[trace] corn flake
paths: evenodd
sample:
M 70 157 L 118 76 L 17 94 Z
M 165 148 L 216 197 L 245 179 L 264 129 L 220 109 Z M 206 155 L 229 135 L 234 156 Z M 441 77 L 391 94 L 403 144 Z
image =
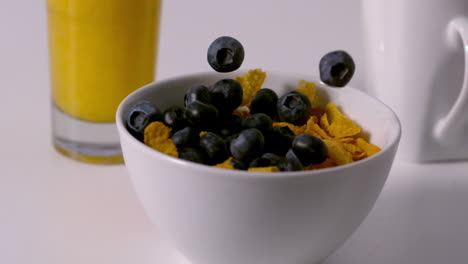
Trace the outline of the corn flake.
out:
M 159 142 L 168 139 L 170 135 L 171 129 L 172 128 L 168 127 L 163 123 L 159 121 L 156 121 L 151 123 L 145 128 L 144 133 L 144 143 L 146 144 L 150 144 Z
M 273 127 L 289 127 L 294 134 L 297 135 L 304 133 L 305 126 L 297 126 L 293 124 L 285 122 L 273 122 Z
M 176 146 L 171 139 L 167 139 L 158 143 L 157 145 L 153 145 L 152 148 L 166 154 L 174 157 L 178 157 L 178 151 Z
M 248 171 L 261 172 L 278 172 L 280 171 L 278 167 L 276 166 L 270 166 L 268 167 L 257 167 L 249 168 Z
M 316 87 L 315 83 L 304 81 L 306 80 L 300 80 L 296 89 L 294 90 L 301 93 L 305 95 L 310 101 L 313 108 L 314 108 L 319 105 L 320 101 L 319 97 L 316 94 Z
M 367 154 L 368 158 L 369 157 L 379 152 L 381 149 L 377 146 L 367 142 L 367 141 L 362 138 L 357 138 L 356 141 L 357 146 L 361 147 Z
M 337 165 L 333 159 L 329 158 L 328 157 L 325 161 L 319 164 L 312 164 L 305 167 L 303 168 L 306 170 L 322 169 L 327 168 L 333 167 L 337 166 Z
M 320 118 L 319 123 L 322 128 L 328 131 L 330 127 L 330 125 L 328 121 L 328 118 L 326 113 L 324 113 Z
M 338 140 L 343 143 L 357 144 L 356 143 L 356 138 L 350 137 L 347 137 L 343 138 L 339 138 Z
M 144 133 L 144 143 L 154 149 L 163 153 L 176 157 L 178 157 L 178 153 L 177 148 L 173 142 L 170 137 L 171 128 L 168 127 L 163 123 L 159 121 L 156 121 L 151 123 L 145 128 Z
M 238 115 L 244 118 L 245 118 L 250 115 L 250 109 L 246 106 L 241 106 L 237 108 L 233 111 L 234 116 L 235 115 Z
M 232 166 L 231 162 L 233 158 L 231 157 L 230 156 L 227 160 L 221 163 L 214 165 L 213 167 L 229 169 L 234 169 L 233 164 Z
M 319 120 L 317 116 L 313 115 L 308 118 L 310 119 L 308 119 L 306 124 L 311 124 L 309 125 L 316 123 L 318 123 L 318 119 Z
M 325 139 L 324 141 L 328 148 L 328 156 L 338 165 L 342 165 L 347 164 L 353 162 L 353 158 L 351 154 L 351 153 L 348 152 L 340 141 L 332 139 Z
M 242 76 L 235 77 L 235 81 L 236 79 L 241 85 L 243 89 L 243 99 L 241 105 L 242 106 L 249 106 L 253 97 L 261 88 L 266 77 L 266 73 L 264 72 L 260 69 L 255 69 L 253 70 L 249 70 L 248 73 Z
M 328 133 L 332 136 L 336 138 L 351 137 L 356 135 L 361 132 L 361 128 L 351 120 L 344 115 L 340 111 L 332 101 L 326 105 L 325 110 L 326 117 L 328 122 L 326 129 Z M 325 121 L 323 121 L 325 125 Z
M 305 133 L 310 134 L 314 136 L 318 137 L 322 139 L 331 139 L 331 138 L 324 129 L 321 128 L 317 123 L 318 121 L 316 116 L 311 116 L 307 122 L 305 126 L 306 126 L 304 132 Z
M 318 119 L 320 119 L 323 114 L 324 114 L 324 110 L 321 108 L 311 108 L 311 116 L 315 116 Z
M 356 145 L 355 144 L 342 142 L 340 141 L 343 145 L 343 146 L 352 156 L 354 161 L 362 159 L 366 157 L 367 155 L 367 153 L 360 147 Z

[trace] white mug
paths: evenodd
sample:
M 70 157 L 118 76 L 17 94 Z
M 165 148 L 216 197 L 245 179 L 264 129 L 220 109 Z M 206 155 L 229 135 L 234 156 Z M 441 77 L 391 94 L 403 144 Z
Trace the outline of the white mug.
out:
M 402 123 L 402 137 L 397 158 L 413 161 L 427 162 L 434 161 L 464 160 L 468 157 L 468 0 L 362 0 L 366 78 L 366 86 L 369 92 L 394 109 Z

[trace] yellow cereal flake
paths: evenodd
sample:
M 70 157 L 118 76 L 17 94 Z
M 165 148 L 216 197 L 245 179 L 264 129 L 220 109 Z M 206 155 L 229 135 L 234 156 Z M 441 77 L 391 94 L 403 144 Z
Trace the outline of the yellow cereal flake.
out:
M 318 121 L 316 116 L 311 116 L 307 122 L 305 126 L 306 126 L 304 133 L 310 134 L 314 136 L 318 137 L 322 139 L 331 139 L 331 138 L 324 129 L 321 128 L 317 123 Z
M 289 127 L 294 134 L 297 135 L 304 133 L 305 126 L 297 126 L 293 124 L 285 122 L 273 122 L 273 127 Z
M 318 123 L 318 117 L 314 115 L 310 116 L 307 122 L 307 124 L 311 124 Z
M 330 127 L 330 125 L 328 121 L 328 118 L 326 113 L 322 113 L 324 114 L 320 117 L 319 123 L 320 125 L 323 129 L 328 131 Z
M 377 146 L 367 142 L 367 141 L 362 138 L 357 138 L 356 141 L 357 146 L 361 147 L 367 154 L 368 158 L 369 157 L 379 152 L 381 149 Z
M 319 105 L 320 101 L 319 97 L 316 94 L 316 87 L 315 83 L 304 81 L 306 80 L 300 80 L 296 89 L 294 90 L 301 93 L 308 97 L 310 101 L 313 108 L 314 108 Z
M 201 131 L 199 134 L 200 138 L 201 137 L 209 132 L 207 132 L 207 131 Z
M 352 156 L 354 161 L 362 159 L 366 157 L 367 155 L 367 153 L 360 147 L 355 144 L 342 142 L 340 141 L 343 145 L 343 146 Z
M 241 106 L 237 108 L 233 111 L 233 114 L 241 116 L 241 117 L 245 118 L 250 115 L 250 109 L 246 106 Z
M 311 111 L 311 116 L 315 116 L 318 119 L 322 118 L 321 117 L 324 113 L 324 109 L 320 108 L 312 108 Z
M 348 137 L 344 137 L 346 138 L 339 138 L 338 140 L 343 143 L 357 144 L 356 143 L 356 138 Z
M 243 100 L 241 104 L 241 106 L 246 106 L 250 105 L 250 103 L 253 97 L 257 92 L 259 90 L 260 90 L 266 77 L 266 73 L 264 72 L 260 69 L 255 69 L 253 70 L 249 70 L 248 73 L 242 76 L 235 77 L 235 81 L 236 79 L 241 85 L 243 89 Z
M 178 157 L 178 151 L 176 146 L 171 139 L 167 139 L 167 140 L 162 141 L 155 145 L 151 146 L 154 149 L 161 152 L 174 157 Z
M 325 161 L 319 164 L 312 164 L 303 168 L 306 170 L 309 170 L 320 169 L 333 167 L 337 166 L 337 165 L 333 159 L 329 158 L 328 157 Z
M 366 152 L 361 152 L 363 153 L 360 153 L 356 155 L 353 156 L 353 160 L 356 161 L 361 160 L 368 157 Z
M 234 168 L 231 163 L 231 162 L 233 158 L 231 157 L 230 156 L 227 160 L 221 163 L 214 165 L 213 167 L 229 169 L 234 169 Z
M 169 136 L 170 136 L 171 128 L 167 127 L 164 123 L 157 121 L 151 123 L 145 128 L 144 133 L 144 143 L 152 148 L 156 150 L 175 157 L 178 157 L 177 147 L 175 145 L 172 141 Z
M 353 158 L 351 154 L 351 153 L 348 152 L 340 141 L 332 139 L 325 139 L 324 141 L 328 148 L 328 157 L 332 159 L 338 165 L 342 165 L 347 164 L 353 162 Z
M 170 136 L 171 128 L 166 126 L 165 124 L 159 121 L 156 121 L 151 123 L 145 128 L 144 133 L 144 143 L 148 145 L 152 145 L 150 144 L 155 143 L 168 139 Z
M 249 168 L 248 171 L 259 172 L 278 172 L 280 171 L 278 167 L 276 166 L 270 166 L 268 167 L 257 167 Z
M 361 128 L 351 120 L 341 113 L 341 112 L 333 102 L 331 102 L 326 105 L 325 110 L 326 117 L 328 122 L 328 126 L 326 130 L 328 134 L 336 138 L 351 137 L 356 135 L 361 132 Z

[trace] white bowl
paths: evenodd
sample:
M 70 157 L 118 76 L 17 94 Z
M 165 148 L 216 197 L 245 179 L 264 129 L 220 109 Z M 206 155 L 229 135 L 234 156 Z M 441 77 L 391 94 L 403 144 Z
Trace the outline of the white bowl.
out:
M 134 103 L 144 99 L 156 102 L 162 109 L 173 104 L 182 105 L 186 89 L 197 84 L 209 85 L 222 78 L 241 75 L 245 72 L 222 74 L 213 72 L 182 76 L 150 84 L 130 94 L 120 105 L 117 112 L 117 122 L 125 163 L 137 194 L 147 213 L 162 235 L 177 249 L 195 264 L 310 264 L 322 261 L 337 248 L 353 233 L 370 211 L 381 191 L 392 165 L 401 134 L 400 122 L 394 112 L 381 102 L 356 89 L 349 87 L 341 89 L 331 88 L 318 84 L 318 92 L 322 98 L 333 101 L 352 119 L 371 135 L 371 142 L 381 147 L 382 151 L 371 157 L 347 165 L 326 169 L 310 171 L 271 173 L 256 173 L 215 168 L 174 158 L 151 149 L 131 136 L 125 128 L 125 114 Z M 308 76 L 268 71 L 264 87 L 272 88 L 280 95 L 296 87 L 298 80 L 315 80 Z

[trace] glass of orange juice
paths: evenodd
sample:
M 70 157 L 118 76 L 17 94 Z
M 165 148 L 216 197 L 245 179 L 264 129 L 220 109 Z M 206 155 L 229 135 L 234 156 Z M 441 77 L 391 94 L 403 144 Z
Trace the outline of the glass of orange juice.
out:
M 119 163 L 123 161 L 115 122 L 115 113 L 118 105 L 124 97 L 134 90 L 154 80 L 161 4 L 161 0 L 47 0 L 50 67 L 52 98 L 52 122 L 53 144 L 59 152 L 78 160 L 96 163 Z

